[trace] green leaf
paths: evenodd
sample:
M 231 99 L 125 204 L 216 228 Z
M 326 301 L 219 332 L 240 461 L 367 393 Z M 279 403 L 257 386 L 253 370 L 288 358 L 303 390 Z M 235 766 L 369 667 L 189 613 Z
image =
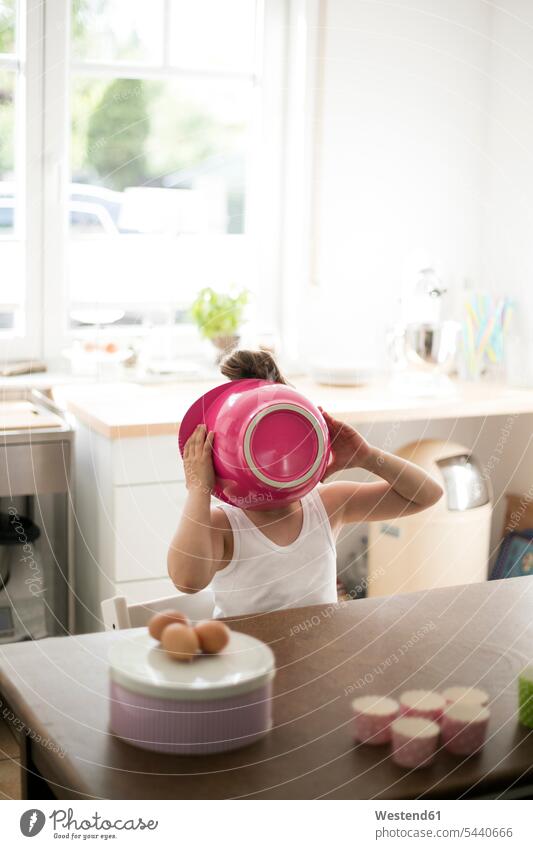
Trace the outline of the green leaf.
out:
M 204 338 L 212 339 L 219 336 L 230 336 L 235 335 L 241 323 L 244 307 L 248 302 L 249 294 L 245 289 L 234 296 L 216 291 L 210 287 L 206 287 L 199 292 L 191 307 L 190 312 L 192 318 Z

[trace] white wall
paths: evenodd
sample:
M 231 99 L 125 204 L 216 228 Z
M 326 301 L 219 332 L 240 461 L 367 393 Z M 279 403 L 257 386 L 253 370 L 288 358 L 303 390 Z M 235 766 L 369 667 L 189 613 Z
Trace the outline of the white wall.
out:
M 460 285 L 465 276 L 479 281 L 481 250 L 481 217 L 487 117 L 490 5 L 476 0 L 324 0 L 325 29 L 321 33 L 322 50 L 319 60 L 315 197 L 316 213 L 314 276 L 321 294 L 312 293 L 311 347 L 316 325 L 333 327 L 327 346 L 366 361 L 369 349 L 395 315 L 402 284 L 426 263 L 437 267 L 449 287 Z
M 323 0 L 323 28 L 320 37 L 316 132 L 314 265 L 308 319 L 306 358 L 318 350 L 334 359 L 348 357 L 365 366 L 385 356 L 384 330 L 397 316 L 397 301 L 403 286 L 423 264 L 435 265 L 449 287 L 458 293 L 465 279 L 478 286 L 514 296 L 519 304 L 516 315 L 520 335 L 519 360 L 529 355 L 533 374 L 533 334 L 533 99 L 533 0 L 499 0 L 498 4 L 468 0 Z M 454 438 L 472 448 L 482 464 L 497 456 L 491 467 L 495 504 L 491 549 L 495 551 L 501 531 L 506 491 L 525 493 L 533 482 L 532 416 L 512 421 L 510 436 L 501 442 L 508 423 L 505 417 L 406 426 L 395 434 L 395 447 L 420 436 Z M 339 547 L 341 562 L 356 548 L 357 530 L 346 536 Z M 383 428 L 374 428 L 370 438 L 379 444 Z
M 490 23 L 491 45 L 489 63 L 490 74 L 489 113 L 484 179 L 486 187 L 480 265 L 483 285 L 499 293 L 509 295 L 515 299 L 516 307 L 509 350 L 512 361 L 510 376 L 512 380 L 533 386 L 533 84 L 533 3 L 529 0 L 499 0 L 492 8 Z M 528 493 L 533 483 L 533 416 L 521 416 L 513 425 L 502 460 L 494 470 L 493 481 L 496 492 L 509 491 L 521 494 Z M 497 524 L 501 526 L 504 509 L 501 501 L 496 512 Z M 497 420 L 492 425 L 495 441 L 498 437 Z
M 488 154 L 485 173 L 486 189 L 483 248 L 481 257 L 482 277 L 486 286 L 515 298 L 518 306 L 515 315 L 512 374 L 515 378 L 533 381 L 533 319 L 533 146 L 533 3 L 529 0 L 500 0 L 494 9 L 491 18 L 490 86 L 490 112 L 488 128 Z

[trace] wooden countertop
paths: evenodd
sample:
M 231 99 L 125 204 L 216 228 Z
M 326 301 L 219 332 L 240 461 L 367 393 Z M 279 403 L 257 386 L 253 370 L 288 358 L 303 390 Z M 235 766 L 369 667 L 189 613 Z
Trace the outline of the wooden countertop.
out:
M 533 769 L 533 732 L 517 723 L 517 674 L 531 658 L 533 639 L 533 578 L 525 577 L 399 596 L 346 602 L 340 605 L 294 609 L 244 618 L 231 626 L 270 643 L 277 659 L 274 700 L 274 730 L 263 740 L 239 751 L 193 758 L 165 755 L 136 749 L 112 735 L 108 729 L 109 710 L 107 652 L 112 642 L 121 636 L 117 632 L 51 639 L 0 647 L 0 693 L 26 726 L 32 761 L 60 798 L 140 799 L 149 798 L 291 798 L 300 799 L 329 798 L 360 799 L 461 797 L 503 792 L 531 776 Z M 461 760 L 441 751 L 432 767 L 412 772 L 395 767 L 386 748 L 356 745 L 353 741 L 350 704 L 354 696 L 369 693 L 397 695 L 406 688 L 440 689 L 455 684 L 474 684 L 489 692 L 491 717 L 487 742 L 480 755 Z
M 411 397 L 388 381 L 356 388 L 323 386 L 306 379 L 295 379 L 294 384 L 297 389 L 336 416 L 355 423 L 428 420 L 533 413 L 533 390 L 512 388 L 502 384 L 479 382 L 454 382 L 455 393 L 438 397 Z M 149 386 L 127 383 L 54 386 L 54 397 L 83 423 L 95 431 L 111 439 L 170 434 L 175 434 L 184 414 L 193 401 L 217 383 L 185 382 L 184 383 Z

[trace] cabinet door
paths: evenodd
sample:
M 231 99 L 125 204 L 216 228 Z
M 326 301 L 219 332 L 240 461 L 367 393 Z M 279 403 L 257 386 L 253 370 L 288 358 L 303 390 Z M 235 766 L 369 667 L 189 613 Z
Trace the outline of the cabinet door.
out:
M 116 581 L 143 580 L 167 576 L 167 552 L 171 540 L 179 521 L 186 496 L 186 488 L 183 482 L 114 487 L 114 518 L 115 552 L 114 575 Z
M 116 439 L 112 441 L 111 471 L 113 483 L 117 486 L 182 481 L 185 476 L 182 462 L 178 448 L 177 434 L 173 435 L 152 436 Z

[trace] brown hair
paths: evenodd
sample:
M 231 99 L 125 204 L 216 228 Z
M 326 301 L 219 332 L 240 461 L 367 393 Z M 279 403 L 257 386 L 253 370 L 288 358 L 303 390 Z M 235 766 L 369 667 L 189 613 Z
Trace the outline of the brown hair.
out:
M 221 373 L 231 380 L 247 378 L 268 380 L 277 383 L 286 384 L 287 382 L 281 373 L 275 359 L 268 351 L 262 350 L 255 351 L 249 350 L 235 350 L 224 358 L 220 366 Z

